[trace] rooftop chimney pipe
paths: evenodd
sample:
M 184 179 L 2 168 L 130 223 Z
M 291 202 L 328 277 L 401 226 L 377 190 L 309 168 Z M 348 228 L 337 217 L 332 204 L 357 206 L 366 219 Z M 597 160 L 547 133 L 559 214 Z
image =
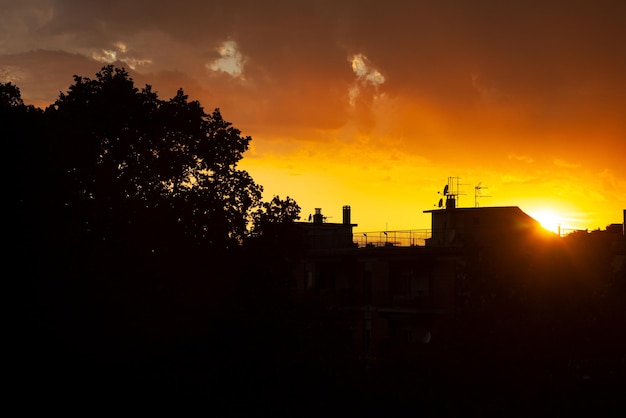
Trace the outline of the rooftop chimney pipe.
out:
M 350 225 L 351 223 L 351 207 L 347 205 L 345 206 L 343 206 L 343 224 L 346 225 Z
M 318 224 L 324 223 L 323 222 L 323 216 L 321 213 L 321 208 L 315 208 L 315 213 L 313 217 L 313 223 Z

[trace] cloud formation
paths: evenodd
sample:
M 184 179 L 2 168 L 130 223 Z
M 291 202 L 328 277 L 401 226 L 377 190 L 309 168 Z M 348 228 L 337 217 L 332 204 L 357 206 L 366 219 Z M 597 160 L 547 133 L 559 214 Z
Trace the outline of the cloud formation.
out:
M 355 106 L 357 99 L 361 92 L 362 87 L 371 86 L 376 88 L 385 82 L 385 78 L 382 73 L 371 64 L 366 56 L 359 53 L 351 56 L 349 60 L 352 70 L 356 76 L 356 80 L 349 89 L 349 102 L 351 106 Z
M 152 60 L 148 59 L 137 58 L 131 55 L 126 44 L 122 42 L 115 42 L 112 49 L 102 49 L 99 51 L 92 52 L 91 57 L 94 60 L 106 64 L 121 63 L 129 67 L 130 69 L 135 70 L 140 66 L 144 66 L 152 63 Z
M 522 178 L 530 166 L 536 169 L 573 171 L 572 161 L 594 173 L 610 170 L 617 178 L 626 176 L 619 152 L 626 140 L 626 53 L 625 2 L 610 0 L 579 2 L 560 0 L 542 2 L 487 0 L 414 1 L 390 0 L 384 4 L 371 0 L 261 1 L 233 0 L 226 2 L 199 0 L 0 0 L 0 81 L 17 83 L 26 102 L 46 107 L 71 85 L 73 74 L 91 77 L 107 63 L 126 67 L 139 86 L 149 82 L 162 98 L 172 97 L 179 87 L 209 110 L 219 106 L 225 117 L 254 138 L 257 158 L 271 163 L 312 152 L 315 157 L 298 161 L 302 168 L 320 156 L 320 149 L 331 149 L 323 155 L 326 164 L 336 163 L 341 168 L 348 158 L 373 172 L 379 156 L 398 149 L 403 157 L 392 166 L 409 165 L 410 156 L 425 158 L 441 178 L 472 167 L 494 171 L 519 167 L 511 176 Z M 498 181 L 495 175 L 489 185 L 496 190 Z M 436 175 L 420 173 L 422 178 Z
M 220 56 L 221 57 L 206 65 L 209 70 L 216 72 L 223 72 L 235 77 L 243 78 L 243 75 L 245 59 L 239 50 L 236 42 L 232 40 L 227 40 L 222 43 L 217 50 L 218 50 Z
M 507 156 L 509 160 L 514 160 L 526 163 L 533 163 L 534 161 L 535 160 L 531 157 L 527 155 L 508 154 L 508 156 Z

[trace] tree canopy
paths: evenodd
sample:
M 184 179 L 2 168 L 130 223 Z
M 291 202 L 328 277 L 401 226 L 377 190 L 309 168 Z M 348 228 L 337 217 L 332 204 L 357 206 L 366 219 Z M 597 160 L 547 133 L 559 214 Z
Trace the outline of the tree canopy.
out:
M 65 264 L 63 270 L 76 269 L 76 262 L 91 270 L 99 263 L 125 268 L 144 257 L 151 258 L 146 264 L 155 266 L 167 262 L 178 269 L 191 258 L 198 267 L 208 251 L 213 253 L 239 247 L 247 236 L 261 237 L 265 233 L 276 234 L 275 222 L 287 222 L 299 218 L 299 208 L 293 199 L 282 200 L 277 196 L 269 202 L 262 202 L 262 187 L 244 170 L 237 167 L 252 139 L 223 118 L 219 108 L 207 113 L 198 101 L 190 100 L 181 88 L 169 101 L 161 99 L 149 84 L 139 90 L 126 69 L 104 66 L 93 78 L 76 75 L 68 90 L 44 111 L 24 104 L 18 87 L 10 83 L 0 84 L 0 114 L 5 141 L 11 145 L 12 169 L 18 179 L 12 199 L 16 204 L 23 245 L 36 248 L 43 258 L 57 265 Z M 103 261 L 102 254 L 109 254 L 107 261 Z
M 163 227 L 177 225 L 170 232 L 200 244 L 226 247 L 242 240 L 251 217 L 251 211 L 260 204 L 262 187 L 255 183 L 249 174 L 236 168 L 251 139 L 223 119 L 218 108 L 208 115 L 197 101 L 190 101 L 181 88 L 171 100 L 161 100 L 149 85 L 139 91 L 125 70 L 106 66 L 93 79 L 75 76 L 74 84 L 45 112 L 52 124 L 52 131 L 55 138 L 52 159 L 58 183 L 66 186 L 61 195 L 64 201 L 58 203 L 72 212 L 72 216 L 91 214 L 98 217 L 83 220 L 95 227 L 96 239 L 115 239 L 115 232 L 107 221 L 123 218 L 129 220 L 131 229 L 148 219 L 160 218 L 160 235 L 167 236 Z

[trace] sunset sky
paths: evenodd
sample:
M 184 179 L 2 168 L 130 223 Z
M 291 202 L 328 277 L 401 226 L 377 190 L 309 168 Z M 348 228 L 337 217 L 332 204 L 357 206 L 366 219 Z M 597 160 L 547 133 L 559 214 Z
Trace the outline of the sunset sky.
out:
M 350 205 L 357 232 L 430 228 L 430 215 L 422 212 L 434 208 L 449 177 L 460 177 L 460 206 L 475 206 L 475 186 L 483 187 L 479 206 L 518 206 L 530 215 L 565 228 L 603 229 L 610 223 L 621 223 L 626 201 L 626 8 L 624 0 L 564 1 L 441 0 L 433 1 L 315 0 L 244 1 L 182 0 L 0 0 L 0 81 L 17 84 L 26 103 L 45 108 L 72 84 L 74 74 L 92 78 L 107 63 L 128 69 L 138 88 L 150 83 L 161 99 L 170 99 L 181 86 L 192 100 L 199 100 L 207 112 L 219 107 L 225 119 L 254 139 L 241 164 L 265 190 L 265 201 L 276 195 L 293 197 L 301 206 L 304 220 L 319 206 L 330 222 L 341 222 L 342 205 Z

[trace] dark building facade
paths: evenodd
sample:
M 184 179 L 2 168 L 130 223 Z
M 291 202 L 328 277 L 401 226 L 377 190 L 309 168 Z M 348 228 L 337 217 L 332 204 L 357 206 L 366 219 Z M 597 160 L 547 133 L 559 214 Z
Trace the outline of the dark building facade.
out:
M 340 249 L 354 247 L 353 238 L 353 228 L 358 225 L 351 223 L 351 207 L 346 205 L 342 208 L 343 217 L 341 223 L 332 223 L 326 222 L 326 218 L 322 213 L 322 208 L 316 208 L 314 214 L 310 215 L 309 222 L 299 222 L 296 224 L 305 231 L 308 247 L 312 249 Z
M 298 223 L 306 232 L 310 250 L 295 272 L 297 294 L 314 299 L 338 313 L 352 333 L 354 351 L 359 357 L 374 360 L 414 354 L 421 345 L 446 340 L 447 325 L 457 314 L 465 309 L 463 293 L 467 291 L 467 280 L 470 249 L 508 246 L 512 254 L 517 254 L 521 248 L 532 248 L 535 236 L 550 234 L 535 220 L 516 207 L 459 208 L 449 203 L 444 209 L 424 211 L 432 215 L 432 231 L 424 246 L 412 245 L 404 246 L 394 245 L 357 247 L 354 241 L 349 206 L 345 206 L 342 223 L 327 223 L 318 208 L 311 222 Z M 471 256 L 475 258 L 478 252 L 474 251 Z
M 503 241 L 515 241 L 534 236 L 540 233 L 548 234 L 537 221 L 525 213 L 519 207 L 509 206 L 508 207 L 450 208 L 424 211 L 424 213 L 430 213 L 432 217 L 432 237 L 426 240 L 426 246 L 463 246 L 475 244 L 480 245 L 493 245 Z
M 296 294 L 314 300 L 336 313 L 337 321 L 342 321 L 351 334 L 353 351 L 359 358 L 375 361 L 414 355 L 426 344 L 440 344 L 449 340 L 452 322 L 469 314 L 486 313 L 517 303 L 525 304 L 524 299 L 541 287 L 555 285 L 564 274 L 559 267 L 570 262 L 559 235 L 547 231 L 534 219 L 515 206 L 499 207 L 461 208 L 449 201 L 445 208 L 424 211 L 432 216 L 432 230 L 424 245 L 367 245 L 359 247 L 355 244 L 349 206 L 345 206 L 342 223 L 327 223 L 319 208 L 311 222 L 298 223 L 306 232 L 310 248 L 295 270 Z M 623 271 L 623 251 L 617 251 L 613 261 L 617 271 Z M 611 225 L 602 236 L 620 235 L 622 225 Z
M 352 228 L 357 225 L 351 223 L 349 206 L 344 206 L 342 223 L 326 223 L 320 209 L 316 209 L 312 222 L 297 224 L 306 230 L 310 250 L 295 272 L 297 294 L 303 297 L 312 298 L 335 312 L 339 321 L 343 322 L 352 335 L 353 351 L 359 358 L 371 361 L 405 355 L 409 356 L 423 345 L 441 336 L 445 329 L 445 323 L 453 313 L 455 301 L 455 282 L 463 271 L 459 249 L 451 247 L 428 248 L 423 246 L 393 246 L 357 248 L 353 240 Z
M 382 247 L 376 248 L 312 249 L 296 272 L 298 294 L 313 298 L 339 313 L 341 318 L 352 330 L 354 342 L 353 350 L 362 358 L 373 359 L 392 355 L 407 354 L 419 344 L 429 343 L 432 338 L 437 338 L 446 321 L 454 311 L 454 293 L 456 277 L 462 273 L 462 264 L 458 250 L 450 248 L 400 247 Z

